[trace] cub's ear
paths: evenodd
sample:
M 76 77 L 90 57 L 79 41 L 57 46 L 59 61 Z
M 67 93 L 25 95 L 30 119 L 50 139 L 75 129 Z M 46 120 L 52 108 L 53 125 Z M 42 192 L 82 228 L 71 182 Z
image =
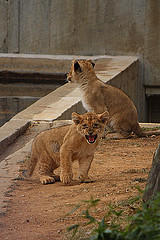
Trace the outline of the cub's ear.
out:
M 92 65 L 93 69 L 95 65 L 95 62 L 92 60 L 90 59 L 86 60 L 89 61 Z
M 74 62 L 74 70 L 80 72 L 82 72 L 79 62 L 76 60 Z
M 104 124 L 108 122 L 109 118 L 109 112 L 107 111 L 103 112 L 102 114 L 98 114 L 99 120 Z
M 74 112 L 72 114 L 72 119 L 77 126 L 81 121 L 82 117 L 82 116 Z

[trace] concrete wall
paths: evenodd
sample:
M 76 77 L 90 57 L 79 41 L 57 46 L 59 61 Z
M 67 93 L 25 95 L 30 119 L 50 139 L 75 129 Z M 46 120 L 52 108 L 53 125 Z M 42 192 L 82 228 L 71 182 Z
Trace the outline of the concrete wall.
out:
M 145 93 L 144 84 L 147 88 L 149 94 L 151 89 L 153 92 L 153 86 L 158 87 L 158 92 L 160 95 L 160 34 L 160 1 L 158 0 L 93 0 L 7 0 L 0 0 L 0 52 L 9 53 L 63 54 L 94 55 L 135 55 L 140 57 L 140 74 L 139 91 L 144 104 L 145 100 Z
M 0 52 L 8 52 L 8 3 L 9 2 L 5 1 L 0 0 Z
M 142 56 L 145 62 L 145 84 L 152 85 L 160 84 L 159 76 L 160 74 L 160 39 L 159 35 L 160 29 L 160 0 L 118 0 L 29 0 L 0 0 L 0 48 L 0 52 L 20 53 L 55 54 L 76 54 L 80 55 L 115 54 L 134 54 Z
M 145 71 L 145 84 L 148 85 L 157 86 L 157 84 L 160 88 L 160 1 L 158 0 L 152 0 L 148 1 L 145 2 L 147 2 L 145 10 L 145 40 L 144 51 Z

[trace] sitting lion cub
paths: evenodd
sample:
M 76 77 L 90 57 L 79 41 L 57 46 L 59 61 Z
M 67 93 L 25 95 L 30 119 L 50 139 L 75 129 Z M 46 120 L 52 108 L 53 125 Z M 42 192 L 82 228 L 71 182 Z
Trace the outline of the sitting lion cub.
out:
M 67 76 L 68 81 L 78 83 L 80 88 L 82 92 L 82 102 L 87 111 L 98 113 L 101 113 L 105 111 L 109 111 L 109 120 L 107 123 L 107 127 L 113 132 L 112 136 L 115 138 L 129 138 L 133 131 L 137 136 L 142 137 L 151 135 L 155 134 L 156 135 L 160 135 L 160 131 L 150 131 L 144 132 L 141 128 L 138 122 L 138 117 L 136 108 L 131 100 L 124 92 L 117 88 L 113 86 L 104 83 L 99 79 L 97 77 L 95 73 L 94 68 L 95 63 L 91 60 L 74 60 L 70 71 Z
M 38 168 L 40 176 L 40 180 L 42 184 L 52 183 L 56 181 L 59 176 L 54 175 L 54 170 L 60 166 L 61 166 L 61 170 L 60 179 L 63 183 L 70 183 L 72 180 L 72 163 L 75 159 L 79 161 L 79 177 L 82 182 L 89 182 L 88 172 L 90 168 L 91 163 L 93 159 L 95 150 L 100 138 L 103 134 L 106 123 L 108 119 L 108 111 L 101 114 L 89 113 L 82 115 L 76 113 L 72 113 L 72 119 L 74 123 L 69 126 L 65 126 L 44 131 L 37 135 L 32 145 L 31 155 L 31 159 L 28 170 L 23 174 L 30 177 L 35 169 L 36 163 Z

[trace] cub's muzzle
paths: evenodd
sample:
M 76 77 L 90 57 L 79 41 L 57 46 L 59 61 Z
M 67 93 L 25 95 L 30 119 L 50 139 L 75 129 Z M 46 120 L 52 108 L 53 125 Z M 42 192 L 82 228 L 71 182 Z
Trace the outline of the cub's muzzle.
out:
M 97 134 L 95 135 L 85 135 L 86 138 L 89 144 L 90 143 L 91 144 L 95 142 L 97 138 Z

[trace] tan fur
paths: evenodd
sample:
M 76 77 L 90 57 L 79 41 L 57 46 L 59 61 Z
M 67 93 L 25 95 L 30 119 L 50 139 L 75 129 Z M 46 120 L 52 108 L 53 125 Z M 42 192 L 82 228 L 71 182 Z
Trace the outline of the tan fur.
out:
M 29 164 L 26 176 L 31 176 L 35 168 L 36 164 L 39 170 L 41 184 L 53 183 L 54 181 L 60 179 L 54 175 L 54 170 L 61 165 L 61 173 L 60 178 L 63 183 L 70 183 L 72 180 L 72 162 L 78 159 L 79 163 L 79 177 L 82 182 L 90 181 L 88 174 L 89 169 L 94 156 L 94 152 L 99 140 L 102 135 L 104 131 L 105 125 L 108 119 L 108 111 L 98 115 L 93 113 L 87 113 L 83 115 L 79 115 L 76 113 L 72 113 L 72 118 L 74 123 L 70 126 L 66 126 L 52 129 L 44 131 L 37 135 L 32 145 L 30 166 Z
M 108 129 L 117 134 L 112 134 L 113 137 L 118 138 L 129 138 L 133 131 L 137 136 L 142 137 L 155 134 L 158 135 L 160 134 L 160 131 L 143 132 L 138 122 L 138 116 L 136 108 L 131 100 L 124 92 L 117 88 L 113 86 L 105 84 L 99 79 L 97 77 L 94 70 L 94 62 L 91 60 L 74 60 L 70 71 L 67 76 L 68 82 L 74 82 L 78 83 L 80 88 L 82 92 L 82 102 L 87 111 L 91 111 L 97 113 L 101 113 L 105 111 L 109 111 L 110 118 L 107 124 Z

